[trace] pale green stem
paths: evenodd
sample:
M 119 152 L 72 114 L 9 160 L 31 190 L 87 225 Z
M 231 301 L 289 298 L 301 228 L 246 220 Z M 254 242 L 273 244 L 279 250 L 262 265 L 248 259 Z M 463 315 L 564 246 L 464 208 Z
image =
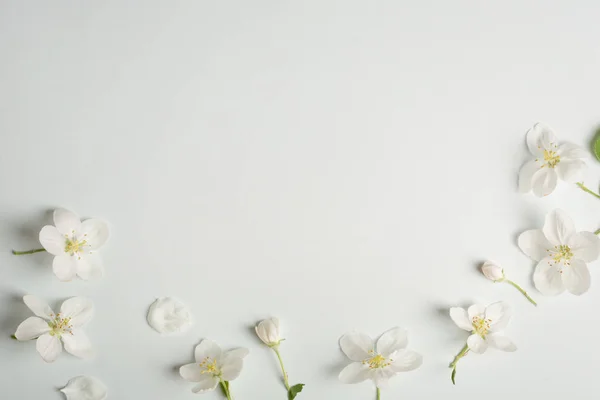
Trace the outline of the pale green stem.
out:
M 378 386 L 376 389 L 376 400 L 380 400 L 380 389 Z
M 228 400 L 232 400 L 231 394 L 229 389 L 228 384 L 227 384 L 222 380 L 221 379 L 220 383 L 226 395 L 226 397 Z
M 584 191 L 600 199 L 600 194 L 598 194 L 586 187 L 583 183 L 584 182 L 579 182 L 575 184 Z
M 287 373 L 285 369 L 283 361 L 277 346 L 273 346 L 275 347 L 272 347 L 273 351 L 276 353 L 282 372 L 286 389 L 289 391 L 290 387 Z
M 47 251 L 43 248 L 39 249 L 37 249 L 26 251 L 18 251 L 12 250 L 13 255 L 25 255 L 32 254 L 40 252 L 44 252 Z
M 537 306 L 537 303 L 530 297 L 526 291 L 522 289 L 519 285 L 512 281 L 508 279 L 505 279 L 505 282 L 508 283 L 514 287 L 522 293 L 533 305 Z
M 453 369 L 451 377 L 453 384 L 455 384 L 456 366 L 459 360 L 468 354 L 469 350 L 469 348 L 467 344 L 465 344 L 461 351 L 456 355 L 453 361 L 449 366 Z

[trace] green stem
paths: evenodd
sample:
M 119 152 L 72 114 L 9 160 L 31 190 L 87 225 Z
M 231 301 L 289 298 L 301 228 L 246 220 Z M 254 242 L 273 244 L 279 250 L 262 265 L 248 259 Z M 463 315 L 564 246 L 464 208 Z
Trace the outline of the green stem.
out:
M 228 400 L 232 400 L 231 394 L 229 388 L 229 383 L 226 381 L 221 380 L 220 383 L 221 386 Z
M 380 389 L 378 386 L 376 389 L 376 400 L 380 400 Z
M 575 184 L 584 191 L 600 199 L 600 194 L 595 193 L 584 185 L 583 182 L 579 182 Z
M 26 251 L 18 251 L 12 250 L 13 255 L 25 255 L 32 254 L 40 252 L 44 252 L 47 251 L 43 248 L 39 249 L 37 249 Z
M 285 386 L 288 391 L 290 390 L 290 384 L 289 386 L 288 376 L 286 372 L 282 358 L 278 349 L 278 347 L 272 347 L 272 348 L 276 354 L 282 371 Z
M 463 348 L 461 350 L 455 357 L 453 361 L 450 365 L 450 366 L 453 370 L 452 371 L 451 380 L 452 378 L 452 383 L 455 384 L 456 366 L 459 360 L 468 354 L 469 350 L 469 348 L 467 344 L 465 344 Z
M 537 306 L 537 303 L 528 295 L 526 291 L 522 289 L 519 285 L 512 281 L 508 279 L 507 279 L 504 281 L 508 283 L 511 285 L 521 292 L 533 305 Z
M 596 235 L 600 234 L 600 229 L 599 229 L 595 231 L 594 234 Z

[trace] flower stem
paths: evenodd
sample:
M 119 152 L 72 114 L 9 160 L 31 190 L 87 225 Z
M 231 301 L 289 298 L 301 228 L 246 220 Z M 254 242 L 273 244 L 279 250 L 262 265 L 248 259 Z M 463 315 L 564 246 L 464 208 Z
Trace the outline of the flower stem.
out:
M 537 306 L 537 303 L 530 297 L 526 291 L 522 289 L 519 285 L 512 281 L 508 279 L 506 279 L 505 282 L 506 282 L 514 287 L 518 290 L 535 306 Z
M 376 389 L 376 400 L 380 400 L 380 389 L 378 386 Z
M 35 249 L 27 251 L 18 251 L 12 250 L 13 255 L 25 255 L 32 254 L 40 252 L 44 252 L 47 251 L 43 248 L 39 249 Z
M 455 357 L 453 361 L 450 365 L 450 366 L 453 370 L 452 371 L 451 380 L 452 378 L 452 383 L 455 384 L 456 366 L 459 360 L 468 354 L 469 350 L 469 348 L 467 344 L 465 344 L 463 348 L 461 350 Z
M 272 347 L 273 351 L 276 353 L 282 372 L 285 386 L 288 391 L 290 390 L 290 386 L 289 384 L 287 372 L 286 372 L 282 358 L 279 351 L 278 347 Z
M 599 199 L 600 199 L 600 194 L 595 193 L 584 185 L 583 182 L 579 182 L 575 184 L 584 191 L 594 196 Z
M 232 400 L 231 394 L 229 388 L 229 382 L 227 381 L 220 380 L 220 384 L 228 400 Z

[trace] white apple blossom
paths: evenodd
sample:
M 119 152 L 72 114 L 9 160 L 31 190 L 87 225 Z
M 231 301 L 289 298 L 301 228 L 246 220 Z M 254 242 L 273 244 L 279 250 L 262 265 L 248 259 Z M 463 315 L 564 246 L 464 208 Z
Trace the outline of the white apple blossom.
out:
M 54 220 L 55 226 L 49 225 L 43 227 L 39 235 L 39 240 L 45 250 L 55 256 L 53 262 L 53 270 L 56 276 L 62 281 L 71 281 L 76 275 L 85 280 L 93 279 L 101 277 L 103 273 L 103 267 L 96 251 L 105 244 L 109 236 L 108 226 L 104 221 L 97 219 L 88 219 L 82 222 L 76 213 L 60 208 L 54 211 Z M 30 252 L 12 252 L 16 254 L 27 254 L 38 251 L 34 250 Z
M 485 353 L 489 346 L 503 351 L 510 352 L 516 351 L 517 347 L 510 339 L 500 333 L 508 324 L 512 315 L 512 310 L 509 305 L 503 302 L 497 302 L 485 307 L 478 304 L 472 305 L 466 310 L 462 308 L 456 307 L 450 309 L 450 317 L 458 327 L 467 331 L 471 332 L 466 344 L 450 365 L 452 369 L 452 381 L 455 382 L 456 366 L 459 360 L 465 356 L 470 351 L 480 354 Z
M 184 380 L 196 383 L 192 390 L 195 394 L 214 390 L 220 384 L 227 395 L 227 399 L 231 399 L 229 386 L 229 382 L 237 378 L 242 370 L 243 364 L 243 358 L 250 352 L 244 348 L 238 348 L 224 352 L 215 342 L 205 339 L 195 348 L 195 358 L 196 362 L 182 366 L 179 371 Z
M 574 183 L 581 178 L 586 166 L 584 159 L 588 156 L 584 149 L 570 143 L 558 144 L 554 132 L 548 127 L 541 123 L 536 123 L 527 133 L 527 145 L 532 155 L 537 157 L 522 166 L 519 173 L 519 190 L 524 193 L 531 191 L 539 197 L 551 194 L 556 187 L 558 178 L 570 183 Z
M 96 378 L 87 376 L 79 376 L 70 380 L 64 388 L 59 390 L 64 393 L 67 400 L 107 400 L 107 388 L 105 384 Z
M 159 333 L 166 334 L 181 333 L 186 331 L 190 328 L 192 321 L 190 312 L 186 305 L 176 299 L 169 297 L 158 298 L 150 307 L 147 317 L 148 324 Z
M 370 378 L 375 384 L 379 398 L 379 389 L 387 386 L 388 380 L 402 372 L 414 370 L 422 364 L 422 356 L 406 348 L 408 342 L 406 330 L 396 327 L 381 335 L 376 342 L 367 335 L 362 333 L 354 332 L 347 333 L 341 337 L 339 343 L 342 350 L 349 359 L 353 361 L 340 372 L 339 379 L 344 383 L 353 384 L 362 382 Z
M 505 282 L 516 288 L 518 290 L 534 305 L 537 306 L 537 303 L 530 297 L 528 293 L 517 284 L 513 281 L 507 278 L 503 270 L 500 266 L 495 263 L 491 261 L 487 261 L 482 265 L 481 270 L 485 277 L 491 280 L 495 283 Z
M 94 353 L 90 342 L 82 327 L 93 317 L 93 305 L 91 301 L 82 297 L 73 297 L 63 302 L 60 313 L 55 314 L 47 304 L 35 296 L 27 295 L 22 298 L 24 302 L 36 316 L 28 318 L 18 326 L 15 334 L 16 340 L 25 341 L 36 339 L 36 348 L 45 362 L 53 362 L 61 354 L 63 345 L 66 351 L 79 358 L 91 358 Z
M 281 339 L 280 334 L 279 321 L 276 317 L 260 321 L 255 327 L 256 334 L 267 346 L 271 347 L 278 346 L 283 339 Z
M 538 263 L 534 273 L 534 283 L 537 289 L 544 295 L 557 295 L 562 293 L 566 290 L 575 295 L 581 295 L 589 289 L 591 281 L 590 274 L 586 263 L 596 260 L 600 254 L 600 239 L 592 232 L 577 232 L 571 218 L 563 210 L 555 210 L 547 214 L 543 228 L 524 232 L 518 237 L 518 245 L 523 252 Z

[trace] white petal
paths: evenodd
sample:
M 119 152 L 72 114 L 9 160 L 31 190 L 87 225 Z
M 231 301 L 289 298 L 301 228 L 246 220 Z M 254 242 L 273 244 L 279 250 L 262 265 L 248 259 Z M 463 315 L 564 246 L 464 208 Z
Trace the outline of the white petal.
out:
M 32 295 L 27 295 L 23 297 L 23 301 L 34 314 L 39 317 L 49 320 L 53 318 L 53 311 L 49 305 L 45 302 L 37 297 Z
M 281 341 L 279 325 L 279 320 L 276 318 L 271 318 L 259 322 L 256 326 L 255 329 L 257 335 L 266 345 L 272 346 L 277 344 Z
M 221 348 L 219 347 L 217 343 L 211 340 L 205 339 L 200 342 L 200 344 L 196 346 L 195 351 L 195 358 L 198 363 L 202 362 L 205 358 L 209 357 L 216 360 L 220 359 L 222 352 Z
M 46 321 L 38 317 L 29 317 L 19 325 L 15 333 L 16 339 L 22 341 L 31 340 L 37 338 L 46 333 L 50 332 L 50 327 Z
M 204 374 L 202 378 L 197 385 L 192 388 L 192 393 L 201 393 L 214 390 L 219 383 L 219 379 L 212 375 L 208 374 Z
M 533 176 L 531 185 L 533 192 L 537 197 L 541 197 L 546 196 L 552 193 L 556 187 L 558 181 L 558 177 L 556 172 L 554 168 L 545 167 L 537 171 Z
M 108 225 L 103 221 L 99 219 L 89 219 L 82 222 L 80 229 L 77 234 L 77 240 L 85 240 L 92 250 L 97 249 L 101 247 L 105 244 L 109 237 L 109 232 Z
M 72 280 L 76 276 L 76 272 L 77 268 L 74 258 L 70 254 L 63 253 L 63 254 L 54 258 L 53 263 L 53 271 L 58 278 L 62 281 L 66 282 Z
M 574 183 L 582 180 L 585 171 L 587 167 L 586 163 L 581 160 L 571 160 L 567 159 L 563 160 L 562 160 L 555 166 L 557 174 L 560 179 L 569 183 Z
M 36 342 L 36 349 L 42 357 L 44 361 L 49 363 L 55 361 L 62 351 L 62 345 L 59 339 L 55 336 L 46 333 L 38 338 Z
M 107 399 L 107 388 L 105 384 L 96 378 L 87 376 L 79 376 L 70 380 L 65 387 L 61 390 L 65 395 L 67 400 L 103 400 Z
M 565 142 L 558 146 L 557 153 L 561 158 L 561 164 L 563 161 L 563 159 L 575 160 L 578 159 L 587 159 L 588 155 L 587 151 L 581 147 L 571 143 Z
M 521 168 L 519 172 L 519 178 L 518 185 L 520 193 L 526 193 L 532 190 L 532 183 L 534 174 L 541 169 L 541 164 L 533 160 L 524 164 Z
M 340 348 L 345 353 L 347 357 L 353 361 L 362 361 L 369 357 L 369 351 L 374 351 L 374 344 L 372 339 L 368 335 L 357 332 L 351 332 L 342 336 L 339 341 Z
M 470 332 L 473 330 L 472 321 L 468 316 L 466 310 L 462 308 L 458 307 L 454 307 L 450 309 L 450 316 L 457 326 L 460 328 Z
M 341 382 L 349 384 L 353 384 L 362 382 L 369 378 L 370 369 L 365 365 L 360 362 L 354 362 L 345 367 L 339 374 L 339 378 Z
M 499 350 L 507 352 L 513 352 L 517 350 L 516 345 L 508 338 L 502 335 L 495 334 L 487 336 L 487 341 L 490 347 L 493 347 Z
M 179 370 L 180 374 L 184 380 L 191 382 L 200 382 L 206 374 L 202 374 L 203 370 L 198 363 L 192 363 L 181 366 Z
M 371 372 L 370 377 L 378 388 L 387 388 L 389 384 L 388 380 L 397 374 L 392 369 L 388 367 L 389 368 L 382 368 L 376 369 Z
M 223 380 L 227 381 L 231 381 L 237 378 L 240 374 L 243 366 L 243 362 L 242 358 L 236 357 L 224 357 L 224 359 L 220 369 L 221 371 Z
M 396 327 L 387 331 L 381 335 L 377 342 L 376 347 L 378 353 L 385 357 L 387 357 L 391 354 L 399 350 L 406 348 L 408 343 L 407 332 L 403 328 Z
M 150 306 L 147 317 L 147 321 L 150 326 L 159 333 L 166 334 L 181 333 L 187 331 L 190 327 L 192 322 L 191 313 L 185 304 L 178 300 L 170 297 L 164 297 L 158 299 Z
M 493 331 L 500 331 L 504 329 L 508 324 L 512 315 L 512 309 L 508 303 L 502 302 L 497 302 L 489 305 L 486 309 L 485 318 L 491 320 L 490 324 Z
M 528 230 L 521 234 L 518 239 L 518 246 L 524 253 L 534 260 L 538 261 L 548 256 L 549 250 L 554 247 L 546 238 L 542 230 Z
M 65 253 L 66 241 L 65 237 L 58 231 L 56 227 L 49 225 L 42 228 L 39 234 L 39 240 L 44 249 L 49 253 L 56 256 L 61 255 Z
M 76 272 L 79 277 L 84 280 L 96 280 L 102 278 L 104 271 L 101 260 L 98 254 L 94 252 L 95 253 L 82 254 L 79 256 L 73 258 L 76 266 Z
M 527 144 L 529 149 L 532 154 L 537 156 L 542 155 L 544 150 L 549 149 L 547 150 L 553 149 L 557 141 L 556 137 L 554 133 L 549 127 L 542 123 L 536 123 L 527 133 Z
M 486 307 L 480 304 L 475 304 L 471 306 L 470 306 L 467 311 L 469 320 L 472 322 L 474 317 L 482 317 L 484 316 Z
M 61 307 L 61 314 L 63 318 L 71 318 L 71 326 L 78 327 L 82 326 L 91 320 L 94 310 L 93 302 L 87 298 L 81 297 L 73 297 L 64 301 Z
M 547 296 L 554 296 L 562 293 L 565 289 L 560 271 L 561 269 L 560 265 L 555 264 L 551 258 L 547 258 L 540 261 L 536 267 L 534 274 L 534 283 L 536 288 L 543 294 Z
M 390 367 L 394 372 L 405 372 L 410 371 L 416 369 L 422 365 L 422 356 L 414 351 L 409 350 L 401 350 L 391 355 L 390 358 L 393 360 Z
M 596 260 L 600 254 L 600 239 L 593 233 L 584 231 L 575 234 L 570 237 L 568 244 L 572 251 L 575 258 L 580 259 L 586 262 L 591 262 Z
M 572 259 L 570 266 L 563 267 L 562 280 L 564 285 L 569 292 L 575 295 L 580 295 L 588 291 L 591 284 L 591 279 L 588 267 L 583 261 L 576 259 Z
M 245 348 L 237 348 L 230 350 L 226 351 L 223 355 L 223 359 L 230 359 L 235 358 L 242 359 L 246 357 L 249 353 L 249 350 Z
M 79 216 L 72 212 L 65 209 L 59 208 L 54 211 L 54 221 L 55 225 L 59 232 L 63 235 L 67 235 L 71 238 L 75 232 L 79 231 L 81 224 Z
M 547 214 L 543 228 L 543 232 L 548 241 L 554 245 L 563 245 L 567 244 L 571 236 L 576 233 L 574 223 L 564 210 L 556 209 Z
M 79 358 L 88 359 L 94 357 L 94 351 L 92 347 L 91 343 L 89 339 L 82 329 L 73 329 L 71 334 L 66 333 L 62 335 L 62 339 L 64 344 L 65 350 L 69 353 Z
M 472 334 L 467 340 L 467 344 L 470 350 L 476 353 L 480 354 L 484 353 L 487 349 L 488 347 L 488 343 L 482 338 L 478 335 L 476 334 Z

